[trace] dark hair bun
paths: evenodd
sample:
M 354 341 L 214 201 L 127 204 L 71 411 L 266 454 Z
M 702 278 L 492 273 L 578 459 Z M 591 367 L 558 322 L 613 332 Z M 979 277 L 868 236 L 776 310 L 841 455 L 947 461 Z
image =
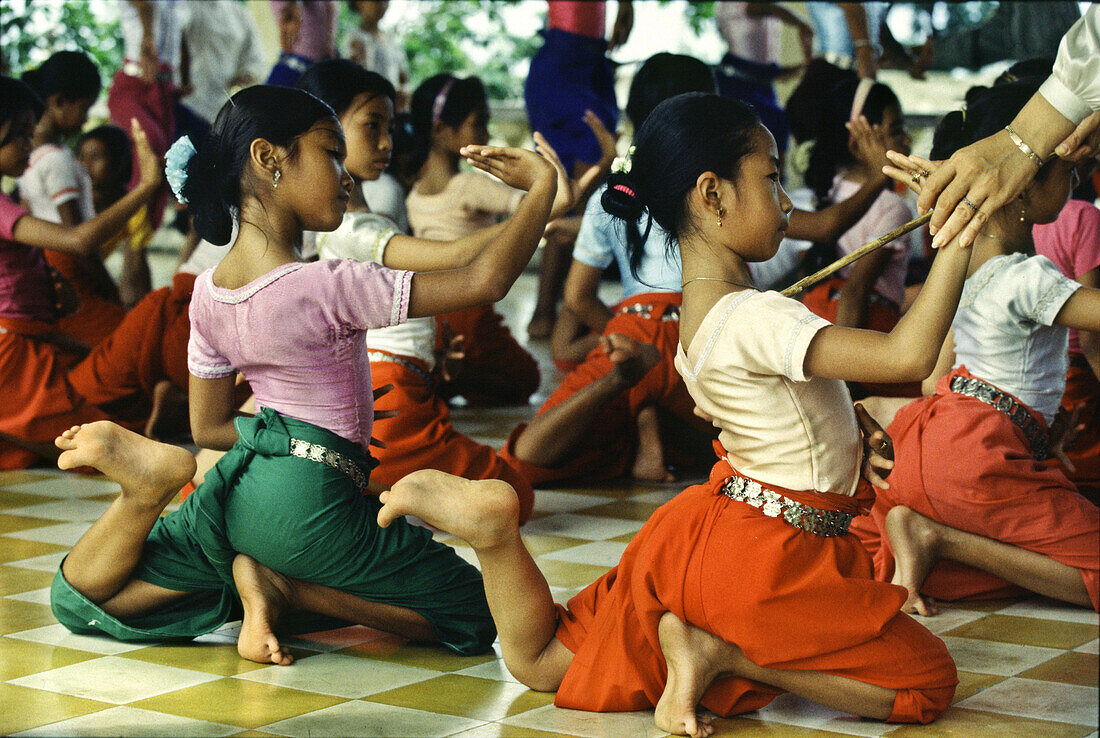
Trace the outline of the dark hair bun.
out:
M 638 221 L 644 213 L 645 207 L 637 193 L 637 187 L 626 173 L 613 173 L 608 178 L 606 188 L 601 198 L 601 203 L 605 211 L 618 218 L 628 221 Z

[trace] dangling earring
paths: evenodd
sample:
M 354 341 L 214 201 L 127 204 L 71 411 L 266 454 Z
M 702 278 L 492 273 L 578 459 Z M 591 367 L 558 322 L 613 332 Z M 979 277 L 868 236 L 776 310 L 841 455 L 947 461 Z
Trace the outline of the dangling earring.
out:
M 717 226 L 722 229 L 723 222 L 722 217 L 724 210 L 719 203 L 717 211 Z
M 281 170 L 276 170 L 273 177 L 272 185 L 273 189 L 277 188 L 279 181 L 281 177 Z
M 1020 195 L 1021 206 L 1021 210 L 1019 218 L 1019 222 L 1025 222 L 1026 218 L 1026 210 L 1028 202 L 1024 194 Z

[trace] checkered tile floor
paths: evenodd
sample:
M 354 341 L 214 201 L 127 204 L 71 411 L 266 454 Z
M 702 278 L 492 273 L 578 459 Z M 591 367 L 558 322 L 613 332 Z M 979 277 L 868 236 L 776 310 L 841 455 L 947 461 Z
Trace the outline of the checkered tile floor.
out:
M 593 714 L 554 708 L 551 695 L 531 692 L 511 678 L 497 655 L 463 659 L 432 648 L 408 646 L 395 637 L 360 627 L 303 635 L 288 642 L 297 661 L 290 667 L 264 666 L 240 660 L 235 650 L 236 623 L 189 645 L 139 646 L 70 634 L 54 620 L 48 605 L 48 587 L 61 557 L 112 499 L 116 486 L 103 479 L 37 469 L 0 474 L 0 734 L 55 736 L 146 735 L 421 736 L 655 736 L 651 713 Z M 923 622 L 944 639 L 957 662 L 961 681 L 953 707 L 930 727 L 896 726 L 852 718 L 787 695 L 762 711 L 716 723 L 718 735 L 812 736 L 817 735 L 1097 736 L 1098 617 L 1095 613 L 1038 599 L 959 604 Z M 538 492 L 535 516 L 525 528 L 526 541 L 561 602 L 612 566 L 643 521 L 680 486 L 608 485 Z M 484 442 L 500 445 L 513 425 L 531 412 L 530 408 L 483 411 L 456 410 L 456 425 Z M 466 557 L 467 546 L 440 536 Z M 545 389 L 557 380 L 547 365 Z

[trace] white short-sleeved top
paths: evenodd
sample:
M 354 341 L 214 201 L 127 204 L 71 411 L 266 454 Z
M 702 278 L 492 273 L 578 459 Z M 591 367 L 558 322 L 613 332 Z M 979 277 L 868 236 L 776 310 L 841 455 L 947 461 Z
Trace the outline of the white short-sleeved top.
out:
M 61 222 L 58 206 L 75 200 L 83 219 L 87 220 L 95 215 L 91 180 L 85 168 L 73 155 L 67 147 L 54 144 L 45 144 L 35 148 L 30 157 L 28 167 L 19 180 L 19 195 L 27 202 L 29 210 L 33 216 L 56 223 Z
M 415 186 L 406 198 L 407 216 L 414 235 L 420 238 L 449 241 L 457 239 L 494 225 L 498 218 L 513 213 L 526 193 L 511 187 L 487 174 L 475 170 L 463 171 L 451 178 L 442 191 L 429 195 L 419 192 Z
M 352 212 L 345 215 L 339 228 L 332 232 L 317 234 L 316 241 L 320 259 L 353 259 L 357 261 L 383 264 L 385 249 L 391 239 L 398 231 L 396 224 L 385 215 L 371 212 Z M 372 330 L 367 333 L 367 347 L 371 350 L 383 350 L 396 355 L 415 358 L 425 363 L 431 370 L 435 364 L 436 321 L 433 317 L 410 319 L 401 324 Z
M 953 323 L 956 365 L 965 365 L 972 375 L 987 381 L 1012 394 L 1051 421 L 1061 402 L 1068 366 L 1068 330 L 1053 323 L 1064 304 L 1081 285 L 1063 275 L 1049 258 L 1017 253 L 990 258 L 966 280 Z
M 801 303 L 774 292 L 745 291 L 730 294 L 719 300 L 703 320 L 687 351 L 679 344 L 675 364 L 698 407 L 713 418 L 730 463 L 737 471 L 762 483 L 803 491 L 827 492 L 852 496 L 860 478 L 861 439 L 850 395 L 843 381 L 807 376 L 803 364 L 812 338 L 830 323 L 808 311 Z

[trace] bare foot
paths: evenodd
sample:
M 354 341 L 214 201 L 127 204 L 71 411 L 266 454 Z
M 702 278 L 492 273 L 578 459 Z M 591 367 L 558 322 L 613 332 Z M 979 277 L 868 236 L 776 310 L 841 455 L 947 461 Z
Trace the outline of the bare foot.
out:
M 936 523 L 905 506 L 896 506 L 887 513 L 885 520 L 886 531 L 895 556 L 895 570 L 892 583 L 907 588 L 908 598 L 902 607 L 903 612 L 929 616 L 937 614 L 938 610 L 933 600 L 920 595 L 920 589 L 934 564 L 938 561 L 937 549 L 940 538 Z
M 378 525 L 386 527 L 397 518 L 406 515 L 414 515 L 429 525 L 462 538 L 476 549 L 492 548 L 511 534 L 518 534 L 519 501 L 514 489 L 508 483 L 498 480 L 469 480 L 436 470 L 427 469 L 414 472 L 397 481 L 390 490 L 381 493 L 380 498 L 383 505 L 378 514 Z
M 232 564 L 234 582 L 240 595 L 244 611 L 243 622 L 238 641 L 238 652 L 244 658 L 255 662 L 267 664 L 290 665 L 294 658 L 281 646 L 274 632 L 279 616 L 288 609 L 293 587 L 288 579 L 246 555 L 238 554 Z
M 144 430 L 144 435 L 155 440 L 161 440 L 185 433 L 189 423 L 188 412 L 188 397 L 186 391 L 178 387 L 166 378 L 155 385 L 152 394 L 152 409 Z
M 93 467 L 121 486 L 123 495 L 142 505 L 163 508 L 195 473 L 195 459 L 184 449 L 148 439 L 109 421 L 97 421 L 64 431 L 53 443 L 63 451 L 58 458 L 58 468 L 65 469 L 86 466 Z
M 721 648 L 725 645 L 712 635 L 681 621 L 672 612 L 666 612 L 660 620 L 658 632 L 660 645 L 666 662 L 668 675 L 665 688 L 655 710 L 655 723 L 660 729 L 676 735 L 687 735 L 698 738 L 714 733 L 709 717 L 697 715 L 696 708 L 705 691 L 720 671 L 718 665 Z
M 638 445 L 632 469 L 632 477 L 636 480 L 654 482 L 672 482 L 676 479 L 668 470 L 665 464 L 664 451 L 660 435 L 660 426 L 656 406 L 647 406 L 640 411 L 636 421 L 638 432 Z

